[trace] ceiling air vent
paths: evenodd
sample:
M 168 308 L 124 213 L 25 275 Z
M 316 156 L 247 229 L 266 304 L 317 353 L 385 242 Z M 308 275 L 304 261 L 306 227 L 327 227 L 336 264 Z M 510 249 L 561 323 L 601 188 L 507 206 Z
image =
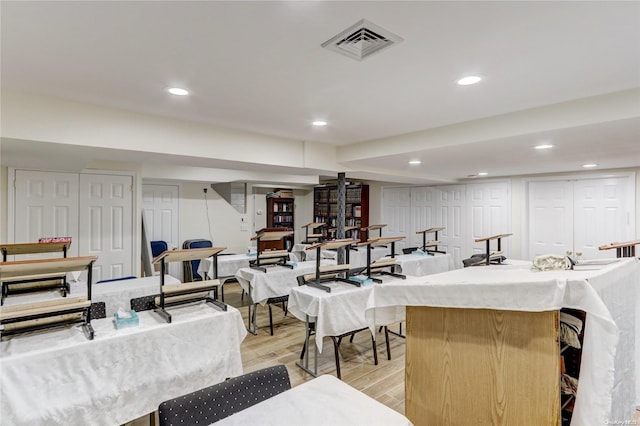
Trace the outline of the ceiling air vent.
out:
M 364 19 L 363 19 L 322 44 L 322 47 L 332 50 L 359 61 L 372 54 L 382 50 L 402 41 L 402 38 Z

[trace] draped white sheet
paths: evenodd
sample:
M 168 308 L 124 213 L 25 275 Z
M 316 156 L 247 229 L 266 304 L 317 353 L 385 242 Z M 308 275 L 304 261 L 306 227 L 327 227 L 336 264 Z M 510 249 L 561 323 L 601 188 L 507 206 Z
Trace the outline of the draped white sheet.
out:
M 603 266 L 593 265 L 594 270 L 532 272 L 530 262 L 509 261 L 504 265 L 478 266 L 395 282 L 391 285 L 376 287 L 376 291 L 371 293 L 367 305 L 367 318 L 372 321 L 380 307 L 406 306 L 423 306 L 531 311 L 555 310 L 564 307 L 587 311 L 579 386 L 571 425 L 599 425 L 614 421 L 624 421 L 632 418 L 635 405 L 636 375 L 636 315 L 640 282 L 640 262 L 632 258 Z
M 237 271 L 236 278 L 244 290 L 248 292 L 251 290 L 251 299 L 256 303 L 265 304 L 268 298 L 288 295 L 292 288 L 298 287 L 297 276 L 308 274 L 315 272 L 316 265 L 316 261 L 307 261 L 303 262 L 298 262 L 296 267 L 292 269 L 281 266 L 267 266 L 268 272 L 263 272 L 259 270 L 251 268 L 243 268 Z M 323 265 L 336 263 L 332 260 L 322 260 L 321 263 Z
M 22 425 L 100 425 L 111 426 L 124 423 L 156 410 L 161 402 L 222 381 L 228 377 L 242 374 L 240 345 L 246 334 L 240 313 L 230 306 L 228 312 L 222 312 L 208 305 L 201 304 L 172 308 L 173 323 L 168 324 L 158 315 L 150 311 L 140 312 L 140 326 L 116 330 L 110 318 L 91 321 L 97 335 L 93 341 L 86 340 L 79 327 L 71 327 L 16 336 L 0 343 L 0 419 L 2 424 L 17 426 Z
M 331 375 L 324 375 L 277 395 L 215 423 L 216 426 L 242 426 L 251 425 L 270 426 L 293 425 L 316 426 L 345 426 L 350 425 L 383 426 L 411 426 L 412 424 L 406 417 L 382 404 Z
M 397 263 L 400 267 L 400 271 L 402 274 L 414 276 L 423 276 L 446 271 L 456 269 L 454 264 L 453 257 L 449 254 L 420 255 L 414 254 L 409 254 L 405 255 L 400 255 L 395 257 Z M 461 265 L 457 267 L 458 269 Z

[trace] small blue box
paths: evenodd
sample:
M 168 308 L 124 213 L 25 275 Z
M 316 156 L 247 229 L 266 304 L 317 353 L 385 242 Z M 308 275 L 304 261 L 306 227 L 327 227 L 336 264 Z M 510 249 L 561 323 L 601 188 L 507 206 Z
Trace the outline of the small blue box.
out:
M 117 311 L 114 315 L 114 321 L 116 329 L 120 329 L 125 328 L 137 326 L 139 325 L 139 318 L 135 310 L 130 310 L 131 317 L 129 318 L 123 317 L 119 317 Z
M 362 285 L 360 286 L 365 286 L 369 285 L 373 283 L 372 279 L 364 275 L 357 275 L 355 276 L 349 277 L 350 280 L 358 282 Z

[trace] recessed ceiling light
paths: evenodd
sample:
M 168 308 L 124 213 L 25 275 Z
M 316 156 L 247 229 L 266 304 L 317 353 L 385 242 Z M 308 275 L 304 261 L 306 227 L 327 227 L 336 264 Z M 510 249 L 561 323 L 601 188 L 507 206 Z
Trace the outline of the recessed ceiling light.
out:
M 481 176 L 487 176 L 488 174 L 488 172 L 480 172 L 476 175 Z
M 419 160 L 410 160 L 409 163 L 411 165 L 417 165 L 421 164 L 421 161 Z
M 326 126 L 327 124 L 327 122 L 326 121 L 318 120 L 319 121 L 314 121 L 313 120 L 312 125 L 317 126 Z
M 548 149 L 553 148 L 553 145 L 549 144 L 542 144 L 535 146 L 535 149 L 540 150 Z
M 481 77 L 477 76 L 467 76 L 462 78 L 457 81 L 457 84 L 462 85 L 472 85 L 477 83 L 481 81 L 482 79 Z
M 189 95 L 189 91 L 185 89 L 174 87 L 168 89 L 168 92 L 174 95 L 180 96 L 184 96 Z
M 589 163 L 591 164 L 585 164 L 581 167 L 586 168 L 592 168 L 597 167 L 597 164 L 593 163 Z

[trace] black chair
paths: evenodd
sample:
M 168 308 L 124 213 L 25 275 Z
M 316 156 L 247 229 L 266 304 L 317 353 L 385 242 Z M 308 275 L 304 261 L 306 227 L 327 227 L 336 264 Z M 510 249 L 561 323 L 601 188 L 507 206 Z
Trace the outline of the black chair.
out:
M 284 365 L 278 365 L 229 379 L 223 382 L 159 404 L 159 426 L 176 426 L 205 425 L 211 424 L 285 391 L 291 388 L 288 372 Z
M 280 303 L 284 312 L 285 317 L 288 312 L 287 304 L 289 297 L 288 295 L 285 296 L 275 297 L 267 299 L 266 301 L 269 311 L 270 330 L 270 334 L 272 337 L 274 333 L 273 331 L 273 327 L 272 310 L 271 305 Z
M 410 247 L 408 248 L 403 248 L 402 250 L 403 254 L 410 254 L 418 249 L 418 247 Z
M 106 318 L 106 303 L 104 302 L 93 302 L 90 307 L 90 313 L 91 319 L 97 319 Z
M 132 298 L 130 301 L 131 309 L 137 312 L 148 310 L 152 310 L 156 308 L 155 298 L 160 296 L 156 294 L 154 295 L 145 296 L 137 298 Z

